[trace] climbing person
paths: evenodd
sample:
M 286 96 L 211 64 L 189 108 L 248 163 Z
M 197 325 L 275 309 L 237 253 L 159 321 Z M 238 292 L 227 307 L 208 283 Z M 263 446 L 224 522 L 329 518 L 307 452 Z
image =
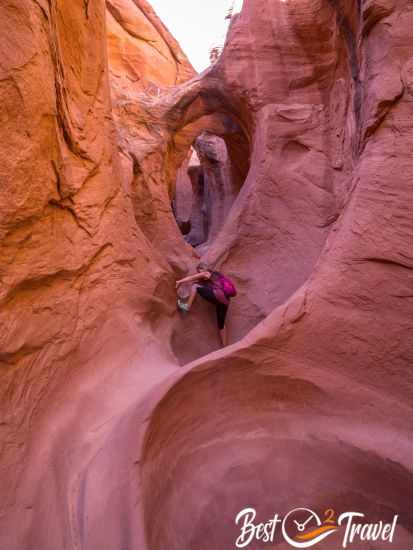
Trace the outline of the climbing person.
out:
M 237 292 L 234 284 L 228 277 L 217 271 L 211 270 L 205 263 L 200 263 L 197 267 L 197 273 L 177 281 L 176 286 L 177 290 L 183 284 L 188 283 L 192 283 L 190 295 L 186 301 L 178 297 L 177 305 L 180 310 L 188 312 L 191 308 L 197 294 L 198 294 L 207 301 L 215 305 L 216 307 L 217 322 L 221 341 L 223 347 L 227 345 L 227 338 L 225 322 L 227 313 L 231 298 L 236 296 Z

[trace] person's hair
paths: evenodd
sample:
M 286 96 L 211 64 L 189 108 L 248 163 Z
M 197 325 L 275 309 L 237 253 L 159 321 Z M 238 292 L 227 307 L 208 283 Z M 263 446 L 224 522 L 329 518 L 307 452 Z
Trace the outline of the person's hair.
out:
M 211 271 L 211 270 L 208 265 L 204 262 L 200 262 L 197 266 L 197 271 Z

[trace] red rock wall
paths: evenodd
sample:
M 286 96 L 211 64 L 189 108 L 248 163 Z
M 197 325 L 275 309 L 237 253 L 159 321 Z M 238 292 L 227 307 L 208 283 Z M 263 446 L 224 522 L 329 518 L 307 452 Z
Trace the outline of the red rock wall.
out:
M 229 213 L 238 192 L 236 181 L 231 169 L 231 165 L 226 144 L 224 139 L 204 133 L 196 142 L 198 153 L 202 162 L 205 181 L 204 206 L 205 214 L 207 221 L 207 232 L 205 242 L 203 249 L 205 249 L 213 242 L 220 231 Z
M 194 70 L 180 48 L 178 44 L 159 19 L 149 3 L 145 0 L 106 0 L 107 12 L 106 24 L 107 30 L 109 65 L 112 83 L 117 88 L 124 88 L 128 91 L 135 90 L 143 90 L 152 95 L 158 95 L 163 87 L 181 83 L 190 78 L 194 75 Z
M 70 386 L 69 379 L 77 371 L 126 363 L 144 347 L 142 342 L 161 310 L 166 317 L 174 311 L 173 279 L 166 263 L 154 252 L 135 220 L 112 114 L 106 44 L 106 10 L 103 2 L 30 2 L 21 0 L 0 5 L 0 16 L 3 32 L 0 41 L 1 158 L 0 325 L 0 401 L 2 405 L 1 436 L 1 509 L 15 505 L 15 518 L 23 525 L 30 520 L 32 504 L 27 508 L 16 495 L 24 471 L 31 472 L 27 458 L 38 446 L 31 441 L 32 428 L 43 411 L 53 411 L 51 395 L 56 388 Z M 174 84 L 180 78 L 176 68 L 163 76 L 163 83 Z M 11 548 L 18 538 L 11 526 L 4 547 Z M 184 58 L 175 44 L 173 50 L 177 59 Z M 41 465 L 33 477 L 39 477 L 46 465 Z M 63 543 L 56 540 L 54 548 L 63 547 Z M 66 397 L 69 409 L 72 397 L 69 393 Z M 156 18 L 150 10 L 147 17 Z M 161 28 L 164 38 L 168 33 Z
M 406 3 L 378 2 L 353 3 L 327 2 L 248 2 L 232 28 L 232 38 L 211 78 L 223 77 L 222 92 L 232 98 L 227 104 L 244 106 L 237 112 L 253 119 L 254 141 L 250 173 L 226 226 L 207 256 L 223 259 L 223 268 L 248 283 L 238 306 L 244 318 L 251 315 L 253 302 L 260 308 L 281 304 L 237 345 L 189 366 L 155 410 L 146 442 L 143 475 L 147 506 L 147 530 L 150 548 L 161 548 L 168 537 L 168 548 L 229 548 L 239 532 L 231 521 L 246 504 L 256 507 L 262 519 L 310 503 L 321 510 L 327 502 L 336 510 L 359 509 L 375 522 L 409 508 L 406 488 L 411 486 L 411 330 L 412 248 L 410 182 L 413 167 L 409 154 L 413 103 L 408 76 L 412 51 L 407 22 L 413 14 Z M 406 550 L 411 545 L 412 517 L 408 511 L 399 527 L 397 546 Z M 171 460 L 164 476 L 159 475 L 166 456 Z M 323 546 L 334 549 L 339 543 L 332 537 Z M 183 514 L 177 502 L 187 503 Z

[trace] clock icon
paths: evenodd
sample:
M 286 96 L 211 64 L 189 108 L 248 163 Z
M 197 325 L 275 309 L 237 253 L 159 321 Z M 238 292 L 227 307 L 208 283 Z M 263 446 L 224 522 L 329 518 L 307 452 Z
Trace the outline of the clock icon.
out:
M 285 541 L 295 548 L 308 548 L 316 544 L 336 530 L 336 526 L 330 526 L 324 525 L 317 514 L 310 509 L 304 508 L 297 508 L 290 511 L 284 518 L 282 525 L 282 531 Z

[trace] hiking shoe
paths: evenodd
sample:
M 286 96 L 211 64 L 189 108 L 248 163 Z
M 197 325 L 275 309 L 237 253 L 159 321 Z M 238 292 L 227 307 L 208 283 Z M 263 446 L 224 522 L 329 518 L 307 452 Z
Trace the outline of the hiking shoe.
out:
M 182 300 L 178 299 L 177 304 L 178 308 L 182 311 L 187 312 L 189 312 L 189 307 L 187 303 Z

